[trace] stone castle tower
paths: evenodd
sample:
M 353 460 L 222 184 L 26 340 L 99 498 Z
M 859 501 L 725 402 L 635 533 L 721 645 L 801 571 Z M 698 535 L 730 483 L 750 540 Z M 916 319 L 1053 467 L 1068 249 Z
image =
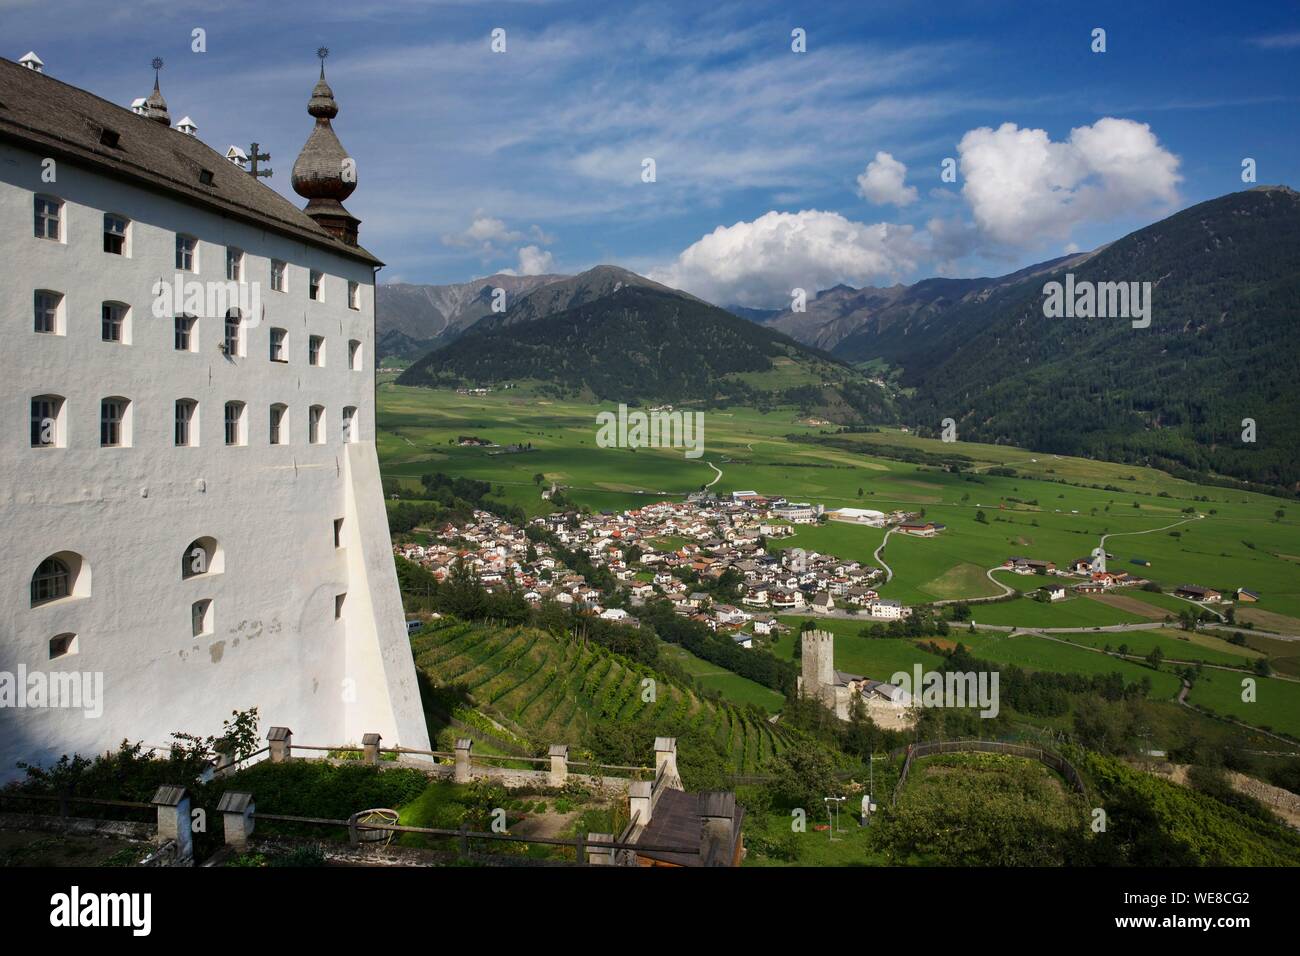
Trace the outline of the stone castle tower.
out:
M 798 691 L 800 696 L 816 699 L 842 719 L 847 719 L 851 689 L 834 668 L 834 635 L 829 631 L 813 630 L 801 633 L 802 674 L 798 679 Z

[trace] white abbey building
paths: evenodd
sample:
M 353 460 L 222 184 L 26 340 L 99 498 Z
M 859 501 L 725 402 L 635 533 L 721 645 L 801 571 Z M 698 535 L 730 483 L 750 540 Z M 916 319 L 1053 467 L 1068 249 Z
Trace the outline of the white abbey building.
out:
M 377 259 L 357 244 L 357 221 L 341 204 L 357 185 L 351 164 L 330 125 L 338 110 L 322 69 L 308 107 L 316 123 L 293 169 L 293 188 L 311 201 L 303 211 L 198 138 L 188 117 L 174 128 L 159 88 L 133 111 L 46 76 L 30 55 L 21 65 L 0 58 L 0 299 L 6 337 L 0 368 L 7 424 L 0 431 L 0 782 L 17 775 L 16 760 L 48 762 L 65 753 L 101 753 L 125 739 L 166 746 L 173 731 L 214 734 L 233 710 L 259 707 L 263 727 L 285 725 L 305 744 L 359 743 L 364 733 L 381 733 L 385 746 L 429 747 L 390 546 L 375 445 L 374 312 Z M 51 706 L 33 689 L 53 674 L 102 675 L 102 710 Z

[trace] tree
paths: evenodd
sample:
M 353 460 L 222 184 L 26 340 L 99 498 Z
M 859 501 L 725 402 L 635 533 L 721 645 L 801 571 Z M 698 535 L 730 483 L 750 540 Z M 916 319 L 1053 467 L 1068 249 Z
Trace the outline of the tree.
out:
M 987 518 L 984 511 L 978 508 L 975 515 L 975 520 L 977 523 L 981 523 L 988 524 Z
M 1160 647 L 1156 645 L 1145 659 L 1147 664 L 1155 670 L 1160 670 L 1164 655 Z
M 544 475 L 541 473 L 535 473 L 532 479 L 535 485 L 539 486 L 544 480 Z
M 774 796 L 786 806 L 803 808 L 810 816 L 819 813 L 823 806 L 823 798 L 837 794 L 839 790 L 833 775 L 834 767 L 830 757 L 824 749 L 807 742 L 799 742 L 781 753 L 773 762 L 774 778 L 771 786 Z

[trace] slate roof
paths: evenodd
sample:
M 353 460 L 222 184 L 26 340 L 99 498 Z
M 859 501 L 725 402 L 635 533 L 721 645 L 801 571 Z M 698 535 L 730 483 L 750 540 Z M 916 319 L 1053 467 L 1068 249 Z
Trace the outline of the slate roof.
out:
M 663 789 L 654 807 L 651 823 L 639 834 L 637 844 L 668 846 L 699 847 L 701 843 L 703 823 L 701 801 L 702 794 L 696 794 L 674 789 Z M 689 867 L 701 866 L 704 862 L 698 850 L 692 854 L 637 850 L 637 855 L 658 861 Z M 733 846 L 741 831 L 744 812 L 742 808 L 734 807 Z
M 49 76 L 0 57 L 0 141 L 11 142 L 59 160 L 64 160 L 154 191 L 168 192 L 190 203 L 376 266 L 384 264 L 364 248 L 347 244 L 332 236 L 290 201 L 225 158 L 202 141 Z M 103 132 L 117 133 L 117 147 L 102 144 Z M 200 173 L 211 172 L 211 186 L 200 183 Z

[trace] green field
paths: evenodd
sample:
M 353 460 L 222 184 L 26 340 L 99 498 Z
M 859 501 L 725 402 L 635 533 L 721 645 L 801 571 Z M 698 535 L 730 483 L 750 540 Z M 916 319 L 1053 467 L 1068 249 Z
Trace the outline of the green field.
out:
M 1229 717 L 1250 725 L 1286 734 L 1294 738 L 1300 738 L 1300 681 L 1264 678 L 1225 671 L 1206 670 L 1196 681 L 1188 699 L 1191 703 L 1208 709 L 1221 716 Z M 1243 683 L 1246 679 L 1255 681 L 1256 699 L 1252 702 L 1243 701 Z
M 1077 596 L 1050 603 L 1039 602 L 1030 598 L 971 606 L 971 619 L 981 624 L 1052 628 L 1067 627 L 1090 627 L 1129 623 L 1144 623 L 1148 618 L 1111 607 L 1088 597 Z
M 676 449 L 608 449 L 595 446 L 595 405 L 550 400 L 522 388 L 476 397 L 382 383 L 378 389 L 378 443 L 383 472 L 416 489 L 420 475 L 435 471 L 487 480 L 532 515 L 550 510 L 533 481 L 535 473 L 560 484 L 571 499 L 597 510 L 630 508 L 666 496 L 680 496 L 714 480 L 713 464 L 723 472 L 713 489 L 723 493 L 744 488 L 835 506 L 924 511 L 927 518 L 948 525 L 943 535 L 929 539 L 891 535 L 883 557 L 896 574 L 881 594 L 909 603 L 997 594 L 984 573 L 1014 554 L 1062 564 L 1089 553 L 1107 532 L 1112 568 L 1124 568 L 1168 587 L 1190 582 L 1230 592 L 1245 586 L 1263 595 L 1252 611 L 1300 619 L 1300 526 L 1290 502 L 1270 496 L 1193 484 L 1149 468 L 1038 454 L 1019 448 L 921 439 L 895 430 L 835 435 L 854 447 L 842 448 L 788 441 L 786 435 L 816 436 L 820 429 L 799 423 L 796 409 L 705 409 L 705 454 L 691 461 Z M 801 527 L 779 547 L 806 547 L 869 563 L 883 533 L 864 526 L 832 523 Z M 953 473 L 888 457 L 890 447 L 971 458 L 970 474 Z M 515 454 L 453 444 L 464 433 L 500 443 L 531 443 L 533 451 Z M 1129 590 L 1125 594 L 1175 613 L 1187 604 L 1172 598 Z M 986 474 L 995 465 L 1015 468 L 1015 478 Z M 1204 516 L 1167 530 L 1157 530 L 1197 515 Z M 1150 561 L 1149 568 L 1131 564 L 1134 557 Z
M 1263 654 L 1247 647 L 1238 647 L 1221 638 L 1200 632 L 1192 633 L 1171 629 L 1158 629 L 1119 633 L 1091 632 L 1056 634 L 1051 636 L 1100 649 L 1109 648 L 1116 652 L 1123 644 L 1128 654 L 1145 656 L 1158 646 L 1166 660 L 1194 661 L 1236 667 L 1248 667 Z
M 779 712 L 784 702 L 782 695 L 771 689 L 699 658 L 684 648 L 675 645 L 663 644 L 661 651 L 665 658 L 676 663 L 686 671 L 700 688 L 706 691 L 715 691 L 727 699 L 742 704 L 752 704 L 773 713 Z

